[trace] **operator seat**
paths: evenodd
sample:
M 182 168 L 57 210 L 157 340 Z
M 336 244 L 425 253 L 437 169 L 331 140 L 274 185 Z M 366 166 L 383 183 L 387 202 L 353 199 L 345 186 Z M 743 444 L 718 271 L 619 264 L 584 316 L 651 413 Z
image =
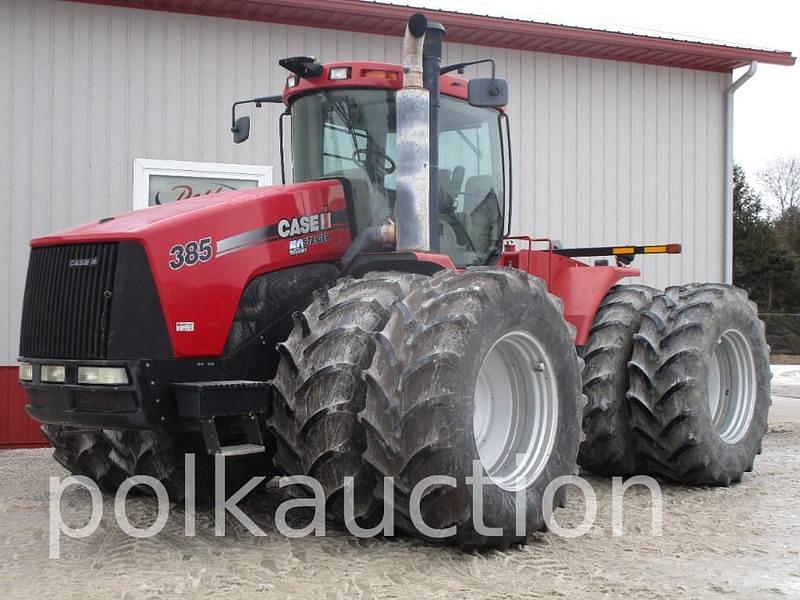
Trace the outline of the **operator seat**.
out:
M 465 173 L 465 166 L 457 165 L 453 169 L 451 178 L 445 190 L 446 194 L 450 197 L 455 205 L 458 196 L 461 192 L 462 187 L 464 183 Z
M 439 212 L 440 246 L 449 254 L 453 254 L 473 249 L 467 232 L 464 227 L 463 222 L 459 219 L 457 198 L 460 192 L 464 177 L 465 170 L 463 166 L 455 166 L 452 172 L 446 169 L 439 169 Z
M 482 253 L 487 251 L 498 244 L 502 237 L 500 218 L 500 207 L 493 175 L 479 175 L 468 178 L 464 190 L 463 220 L 465 228 L 474 246 L 475 250 Z

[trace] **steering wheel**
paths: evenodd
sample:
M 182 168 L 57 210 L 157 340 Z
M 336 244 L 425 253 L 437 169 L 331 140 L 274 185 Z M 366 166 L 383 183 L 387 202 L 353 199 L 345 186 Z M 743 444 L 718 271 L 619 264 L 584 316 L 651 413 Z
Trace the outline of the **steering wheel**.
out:
M 381 156 L 384 164 L 379 167 L 383 172 L 384 175 L 386 175 L 394 173 L 397 167 L 395 161 L 387 155 L 383 153 L 373 151 L 372 154 L 377 154 Z M 366 166 L 370 152 L 365 148 L 359 148 L 354 151 L 352 158 L 355 162 L 362 166 Z

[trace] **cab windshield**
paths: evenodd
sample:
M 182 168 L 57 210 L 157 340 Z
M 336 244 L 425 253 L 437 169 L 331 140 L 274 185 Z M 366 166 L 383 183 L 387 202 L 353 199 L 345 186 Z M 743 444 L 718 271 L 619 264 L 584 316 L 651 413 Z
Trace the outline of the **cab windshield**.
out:
M 396 196 L 395 129 L 394 91 L 351 89 L 316 91 L 297 100 L 292 104 L 292 140 L 294 181 L 301 182 L 330 178 L 341 178 L 349 181 L 358 231 L 382 223 L 393 214 Z M 439 117 L 439 231 L 441 251 L 450 256 L 457 267 L 490 263 L 499 253 L 502 243 L 503 161 L 498 112 L 492 109 L 472 107 L 467 102 L 442 96 Z

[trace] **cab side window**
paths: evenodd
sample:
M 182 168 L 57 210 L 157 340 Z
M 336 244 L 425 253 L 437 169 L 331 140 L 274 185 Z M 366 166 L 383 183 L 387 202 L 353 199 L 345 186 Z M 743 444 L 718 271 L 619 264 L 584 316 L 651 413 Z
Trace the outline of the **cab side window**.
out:
M 440 241 L 442 251 L 451 256 L 457 264 L 481 264 L 502 242 L 502 179 L 499 166 L 496 119 L 486 119 L 487 113 L 466 107 L 452 107 L 462 114 L 462 118 L 452 120 L 452 128 L 442 130 L 439 137 Z

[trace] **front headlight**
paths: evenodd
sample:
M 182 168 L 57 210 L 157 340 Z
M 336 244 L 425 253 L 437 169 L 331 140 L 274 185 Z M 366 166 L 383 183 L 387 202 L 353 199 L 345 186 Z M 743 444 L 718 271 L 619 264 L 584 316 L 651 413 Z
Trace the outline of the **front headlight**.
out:
M 40 378 L 42 382 L 49 383 L 65 383 L 65 366 L 61 365 L 41 365 Z
M 33 365 L 28 363 L 19 363 L 19 379 L 22 381 L 33 381 Z
M 125 385 L 129 383 L 127 373 L 125 367 L 110 367 L 88 366 L 83 366 L 78 368 L 77 380 L 79 384 L 102 385 Z

